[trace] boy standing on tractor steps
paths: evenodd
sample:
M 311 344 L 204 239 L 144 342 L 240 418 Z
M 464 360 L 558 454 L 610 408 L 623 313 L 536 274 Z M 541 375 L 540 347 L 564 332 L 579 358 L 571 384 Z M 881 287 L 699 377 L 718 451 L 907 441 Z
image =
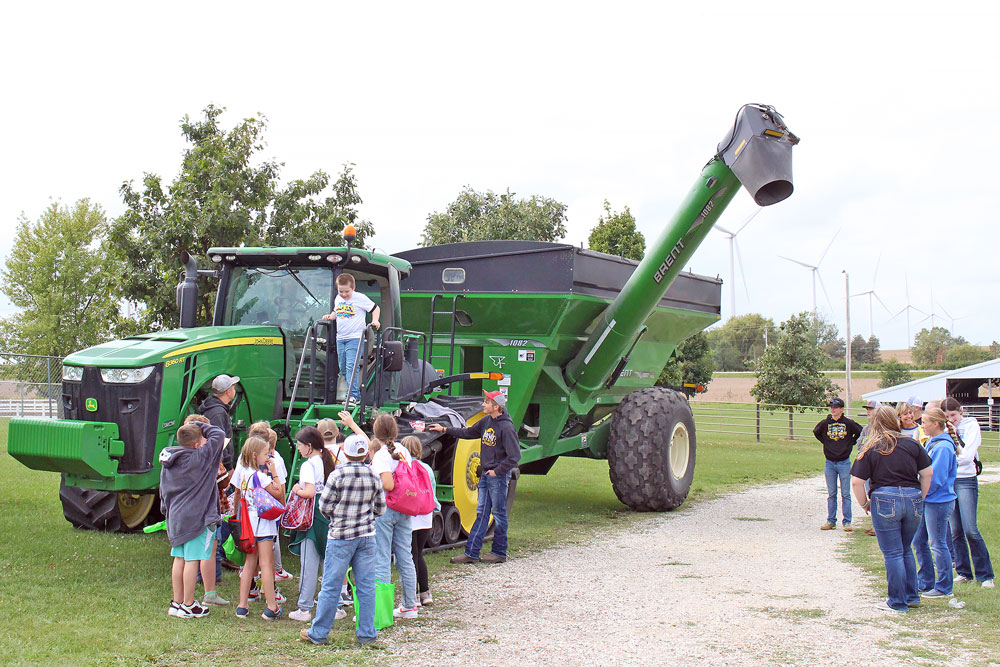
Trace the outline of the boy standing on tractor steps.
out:
M 355 360 L 361 358 L 359 354 L 364 354 L 362 337 L 365 329 L 365 313 L 372 312 L 372 327 L 379 329 L 380 308 L 365 295 L 355 291 L 355 279 L 351 274 L 341 273 L 336 279 L 338 295 L 335 300 L 333 313 L 322 316 L 324 320 L 336 320 L 336 344 L 339 367 L 341 373 L 350 385 L 347 390 L 348 396 L 346 404 L 357 403 L 360 399 L 359 384 L 360 378 L 355 375 Z
M 167 532 L 173 558 L 171 575 L 173 595 L 167 615 L 183 618 L 205 617 L 210 611 L 194 600 L 195 583 L 201 560 L 210 559 L 215 535 L 211 528 L 220 521 L 217 479 L 218 466 L 225 440 L 223 430 L 210 424 L 191 422 L 181 426 L 176 434 L 177 445 L 162 449 L 159 458 L 161 465 L 160 488 L 161 508 L 166 518 Z
M 472 426 L 467 428 L 444 427 L 438 424 L 429 425 L 428 429 L 463 439 L 480 438 L 481 475 L 478 485 L 478 502 L 475 521 L 470 532 L 464 554 L 451 558 L 451 563 L 474 563 L 480 561 L 488 563 L 501 563 L 507 561 L 507 492 L 512 470 L 516 467 L 521 455 L 520 446 L 513 423 L 506 411 L 506 395 L 500 391 L 484 392 L 483 411 L 486 415 Z M 480 550 L 489 526 L 489 518 L 492 513 L 494 521 L 494 532 L 492 552 L 480 557 Z
M 853 530 L 851 525 L 852 517 L 850 474 L 851 462 L 849 457 L 863 430 L 861 425 L 844 415 L 845 402 L 838 397 L 830 400 L 830 414 L 814 427 L 814 435 L 823 445 L 823 451 L 826 459 L 825 468 L 825 475 L 828 488 L 828 518 L 820 530 L 831 530 L 836 528 L 837 497 L 837 485 L 839 480 L 842 499 L 843 529 L 849 532 Z

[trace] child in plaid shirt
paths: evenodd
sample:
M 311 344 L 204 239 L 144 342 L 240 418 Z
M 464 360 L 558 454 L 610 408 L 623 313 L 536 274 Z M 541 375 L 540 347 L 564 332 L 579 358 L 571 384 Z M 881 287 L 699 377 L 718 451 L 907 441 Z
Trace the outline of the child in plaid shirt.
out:
M 326 644 L 337 610 L 341 583 L 349 565 L 354 569 L 359 609 L 356 636 L 360 644 L 369 644 L 375 641 L 377 634 L 374 624 L 375 598 L 375 562 L 376 554 L 374 517 L 383 514 L 386 508 L 381 482 L 365 461 L 369 448 L 368 439 L 356 434 L 349 437 L 344 444 L 344 452 L 348 460 L 336 467 L 327 480 L 318 505 L 319 512 L 330 519 L 321 589 L 318 600 L 316 616 L 311 626 L 300 631 L 300 639 L 316 644 Z

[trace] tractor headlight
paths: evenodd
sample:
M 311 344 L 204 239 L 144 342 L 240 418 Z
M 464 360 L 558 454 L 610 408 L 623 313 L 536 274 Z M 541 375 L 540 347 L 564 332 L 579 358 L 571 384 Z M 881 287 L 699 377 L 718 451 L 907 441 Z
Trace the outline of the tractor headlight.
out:
M 64 365 L 63 367 L 62 379 L 65 381 L 73 381 L 77 382 L 82 381 L 84 371 L 83 367 L 75 366 L 70 366 Z
M 105 383 L 124 384 L 136 384 L 145 381 L 152 373 L 156 366 L 148 366 L 140 368 L 117 368 L 101 369 L 101 375 L 102 379 Z

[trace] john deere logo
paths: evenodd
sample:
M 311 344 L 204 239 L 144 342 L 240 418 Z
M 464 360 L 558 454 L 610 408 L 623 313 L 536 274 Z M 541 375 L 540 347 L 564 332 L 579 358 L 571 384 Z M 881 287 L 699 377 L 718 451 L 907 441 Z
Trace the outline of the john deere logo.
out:
M 93 398 L 87 398 L 85 402 L 85 410 L 92 412 L 96 412 L 98 409 L 98 404 L 97 399 Z

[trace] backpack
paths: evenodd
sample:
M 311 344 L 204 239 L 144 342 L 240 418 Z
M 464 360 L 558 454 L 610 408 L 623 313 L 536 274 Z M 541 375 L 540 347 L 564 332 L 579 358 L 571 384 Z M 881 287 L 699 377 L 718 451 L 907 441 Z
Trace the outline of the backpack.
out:
M 427 514 L 434 511 L 436 504 L 429 475 L 426 468 L 418 462 L 414 461 L 400 460 L 393 474 L 394 486 L 393 490 L 386 493 L 386 502 L 388 507 L 401 513 L 411 516 L 417 516 Z

